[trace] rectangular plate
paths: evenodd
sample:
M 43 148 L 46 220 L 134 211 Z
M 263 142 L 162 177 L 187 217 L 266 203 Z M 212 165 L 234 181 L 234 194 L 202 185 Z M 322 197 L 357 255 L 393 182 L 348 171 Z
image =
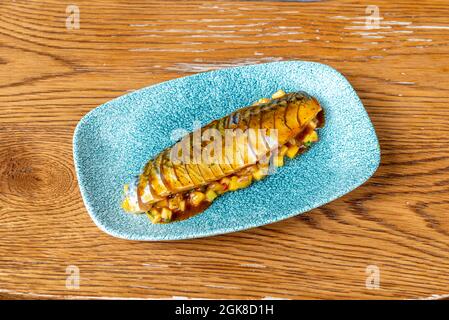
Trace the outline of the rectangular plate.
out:
M 287 61 L 239 67 L 198 74 L 154 85 L 117 98 L 91 111 L 79 122 L 74 135 L 74 160 L 82 197 L 90 215 L 99 228 L 111 235 L 122 238 L 136 240 L 170 240 L 202 237 L 238 231 L 282 220 L 310 210 L 327 203 L 351 191 L 367 180 L 376 170 L 380 161 L 380 151 L 377 137 L 370 120 L 358 96 L 344 76 L 329 66 L 313 62 Z M 140 172 L 146 162 L 166 147 L 173 145 L 172 133 L 180 129 L 192 132 L 194 120 L 204 125 L 237 109 L 251 104 L 262 97 L 268 97 L 280 88 L 287 92 L 302 90 L 316 97 L 325 111 L 326 125 L 319 131 L 320 141 L 306 153 L 287 163 L 275 173 L 243 190 L 227 193 L 218 199 L 203 213 L 181 222 L 153 225 L 145 215 L 126 214 L 120 207 L 123 191 L 123 185 Z

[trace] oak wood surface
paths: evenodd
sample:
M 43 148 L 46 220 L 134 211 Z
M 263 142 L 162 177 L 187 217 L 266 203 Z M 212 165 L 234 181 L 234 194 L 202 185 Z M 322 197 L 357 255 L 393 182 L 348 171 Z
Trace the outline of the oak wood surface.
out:
M 326 1 L 322 2 L 85 0 L 71 1 L 80 9 L 80 29 L 66 28 L 66 2 L 54 0 L 1 0 L 0 9 L 0 298 L 182 298 L 283 298 L 287 299 L 314 298 L 440 298 L 449 295 L 449 109 L 446 102 L 449 97 L 449 10 L 446 0 L 418 1 Z M 342 72 L 358 92 L 376 128 L 382 151 L 381 167 L 369 181 L 354 191 L 331 203 L 305 214 L 277 223 L 243 232 L 195 240 L 156 243 L 126 241 L 110 237 L 99 230 L 90 219 L 81 200 L 73 165 L 72 138 L 75 125 L 88 111 L 109 100 L 141 87 L 199 72 L 231 66 L 294 59 L 326 63 Z M 369 266 L 379 267 L 381 287 L 369 290 L 365 283 Z M 80 270 L 80 288 L 66 287 L 68 265 Z M 379 19 L 366 20 L 373 12 L 369 4 L 379 8 Z

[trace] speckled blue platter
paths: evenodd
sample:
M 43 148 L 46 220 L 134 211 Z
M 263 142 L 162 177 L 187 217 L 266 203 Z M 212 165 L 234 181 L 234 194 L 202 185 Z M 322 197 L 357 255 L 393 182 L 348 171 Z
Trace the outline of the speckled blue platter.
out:
M 170 240 L 202 237 L 238 231 L 279 221 L 310 210 L 327 203 L 347 193 L 365 182 L 377 169 L 380 159 L 380 152 L 377 138 L 370 120 L 358 96 L 344 76 L 331 67 L 319 63 L 290 61 L 239 67 L 198 74 L 154 85 L 117 98 L 91 111 L 79 122 L 74 135 L 74 158 L 81 194 L 90 215 L 99 228 L 111 235 L 122 238 L 136 240 Z M 172 131 L 181 128 L 191 132 L 194 121 L 200 121 L 204 125 L 237 109 L 248 105 L 262 97 L 268 97 L 280 88 L 289 91 L 303 90 L 316 97 L 325 110 L 326 126 L 318 132 L 321 140 L 305 154 L 289 162 L 275 173 L 245 189 L 228 193 L 218 199 L 203 213 L 181 222 L 153 225 L 145 215 L 126 214 L 120 207 L 124 183 L 137 174 L 148 160 L 165 148 L 173 144 L 171 137 Z

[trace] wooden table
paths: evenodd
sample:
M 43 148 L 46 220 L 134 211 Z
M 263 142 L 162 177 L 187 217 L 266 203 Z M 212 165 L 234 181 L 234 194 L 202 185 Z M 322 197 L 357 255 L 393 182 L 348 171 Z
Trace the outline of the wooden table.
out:
M 318 2 L 212 1 L 74 0 L 74 8 L 58 0 L 2 0 L 0 7 L 0 298 L 252 298 L 375 298 L 441 298 L 449 295 L 449 111 L 448 106 L 449 92 L 449 10 L 446 0 L 418 1 L 332 1 Z M 72 136 L 76 124 L 88 111 L 109 100 L 145 86 L 199 72 L 233 66 L 293 59 L 317 61 L 331 65 L 343 73 L 358 92 L 371 117 L 379 137 L 382 151 L 381 167 L 367 183 L 338 200 L 305 214 L 277 223 L 243 232 L 195 240 L 156 243 L 126 241 L 110 237 L 99 230 L 90 219 L 80 197 L 72 160 Z M 79 287 L 74 279 L 78 269 L 80 278 Z M 79 29 L 76 18 L 78 8 L 80 14 Z

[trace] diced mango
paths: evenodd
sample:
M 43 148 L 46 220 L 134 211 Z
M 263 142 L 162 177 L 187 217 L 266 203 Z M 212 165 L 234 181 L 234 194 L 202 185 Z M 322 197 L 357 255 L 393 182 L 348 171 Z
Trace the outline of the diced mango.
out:
M 251 184 L 252 180 L 252 176 L 250 175 L 246 175 L 248 176 L 242 176 L 240 177 L 236 176 L 232 176 L 231 179 L 229 186 L 229 190 L 232 191 L 248 187 Z
M 206 197 L 209 202 L 211 202 L 216 198 L 217 198 L 218 195 L 217 194 L 214 190 L 210 189 L 208 189 L 206 193 Z
M 130 199 L 126 198 L 125 199 L 122 203 L 122 208 L 126 211 L 128 212 L 132 210 L 130 210 L 129 200 Z
M 303 141 L 307 143 L 308 142 L 314 142 L 318 141 L 318 135 L 316 131 L 314 131 L 309 134 L 305 136 Z
M 284 91 L 281 89 L 279 90 L 272 95 L 273 100 L 274 99 L 277 99 L 282 97 L 286 94 L 285 91 Z
M 278 155 L 273 158 L 273 163 L 275 167 L 280 167 L 284 165 L 284 157 L 280 155 Z
M 262 169 L 259 169 L 254 172 L 253 173 L 253 178 L 258 181 L 262 179 L 266 176 L 266 170 Z
M 230 178 L 229 177 L 225 177 L 221 179 L 220 182 L 220 183 L 225 185 L 229 185 L 230 181 Z
M 170 210 L 174 210 L 178 208 L 179 206 L 180 199 L 179 197 L 175 197 L 168 200 L 168 207 Z
M 254 105 L 258 105 L 270 102 L 272 100 L 268 98 L 262 98 L 257 101 L 252 104 Z
M 238 182 L 237 184 L 238 177 L 236 176 L 232 176 L 229 183 L 229 189 L 230 191 L 234 191 L 238 189 Z
M 161 218 L 161 214 L 160 213 L 156 208 L 153 208 L 149 211 L 151 212 L 147 212 L 147 216 L 148 216 L 152 223 L 156 223 L 160 222 Z
M 186 206 L 186 202 L 185 200 L 181 200 L 179 204 L 178 210 L 183 211 L 185 211 Z
M 240 189 L 248 187 L 251 184 L 252 180 L 252 176 L 248 175 L 249 176 L 243 176 L 238 178 L 237 181 L 238 188 Z
M 290 147 L 289 147 L 286 153 L 287 156 L 291 159 L 295 157 L 299 150 L 299 146 L 295 145 L 294 145 Z
M 193 206 L 198 206 L 205 198 L 206 197 L 204 193 L 197 191 L 196 191 L 190 194 L 190 200 Z
M 156 216 L 152 216 L 148 214 L 146 215 L 150 218 L 151 222 L 155 224 L 161 221 L 161 217 L 160 215 Z
M 209 189 L 219 193 L 223 192 L 225 189 L 225 187 L 222 183 L 218 182 L 214 182 L 209 185 Z
M 166 220 L 171 220 L 172 215 L 172 211 L 170 209 L 166 208 L 162 208 L 161 217 L 162 218 Z
M 285 145 L 283 145 L 280 150 L 279 153 L 281 156 L 284 156 L 286 153 L 288 149 L 289 148 Z
M 134 213 L 142 213 L 138 204 L 130 201 L 129 197 L 125 198 L 121 205 L 124 211 Z
M 316 131 L 313 131 L 310 138 L 312 142 L 315 142 L 319 140 L 318 135 Z

